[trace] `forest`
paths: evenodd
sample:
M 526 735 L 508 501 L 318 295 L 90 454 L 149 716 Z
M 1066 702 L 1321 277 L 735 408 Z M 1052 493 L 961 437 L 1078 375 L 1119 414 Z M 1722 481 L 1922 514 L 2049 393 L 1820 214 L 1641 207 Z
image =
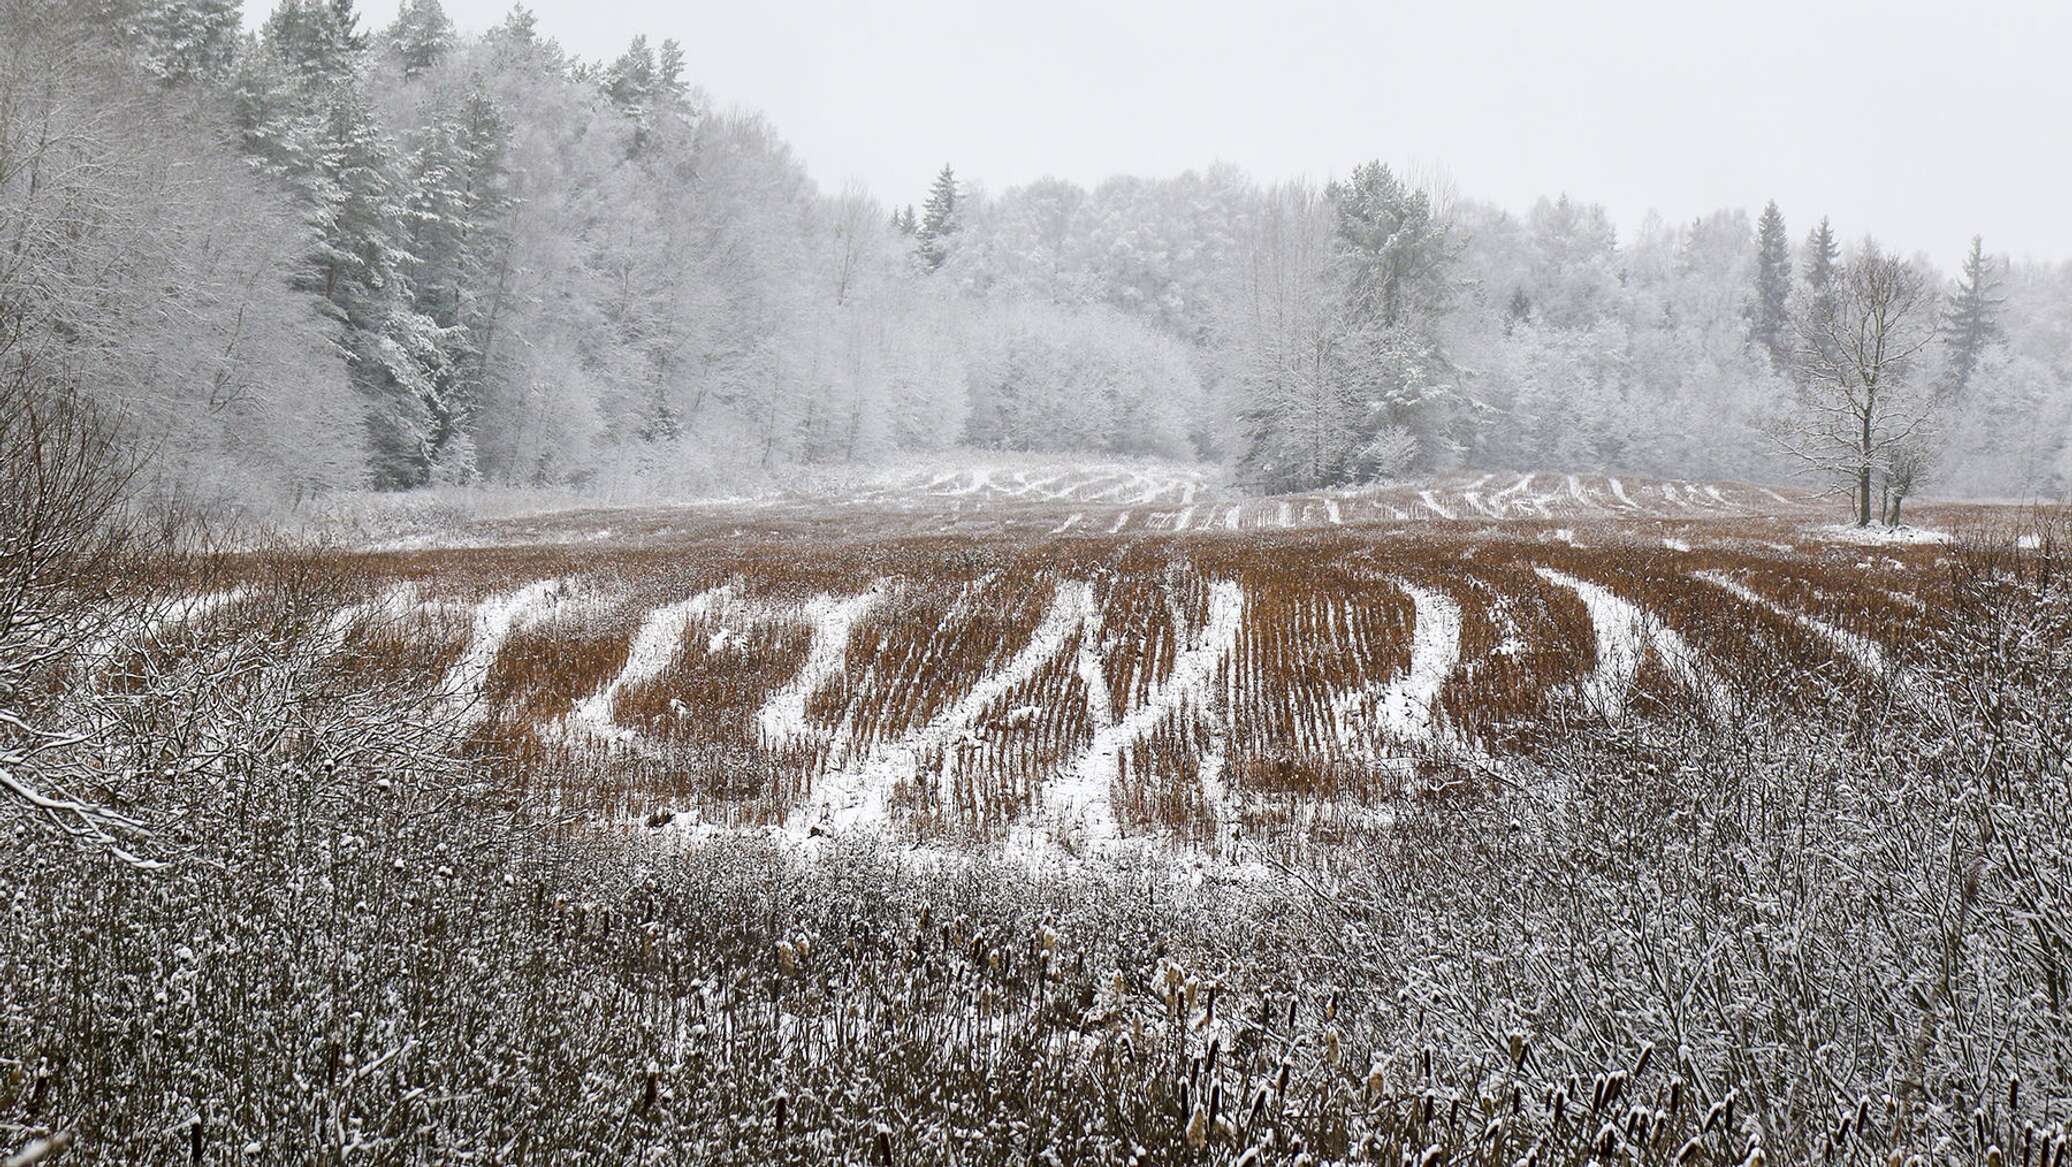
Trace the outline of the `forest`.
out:
M 1684 223 L 1652 218 L 1623 238 L 1605 208 L 1565 193 L 1516 211 L 1479 202 L 1440 175 L 1373 162 L 1391 144 L 1349 142 L 1342 178 L 1264 182 L 1223 164 L 1168 177 L 1116 176 L 1090 189 L 1056 179 L 995 191 L 947 163 L 915 204 L 860 189 L 821 190 L 772 124 L 696 87 L 682 44 L 638 38 L 611 61 L 571 57 L 522 5 L 489 30 L 458 30 L 435 0 L 406 0 L 393 24 L 376 28 L 347 0 L 285 0 L 248 33 L 239 0 L 0 0 L 0 358 L 93 405 L 149 450 L 144 485 L 201 507 L 274 514 L 336 492 L 450 485 L 550 488 L 613 498 L 676 498 L 773 482 L 798 465 L 869 464 L 949 448 L 1204 460 L 1255 490 L 1312 489 L 1479 467 L 1590 469 L 1779 481 L 1799 473 L 1870 502 L 1870 491 L 2008 498 L 2062 497 L 2072 471 L 2072 263 L 2013 262 L 1977 239 L 1957 272 L 1880 250 L 1867 224 L 1832 223 L 1815 208 L 1723 209 Z M 1914 293 L 1907 359 L 1885 373 L 1906 389 L 1842 461 L 1792 438 L 1820 429 L 1811 320 L 1869 260 L 1903 273 Z

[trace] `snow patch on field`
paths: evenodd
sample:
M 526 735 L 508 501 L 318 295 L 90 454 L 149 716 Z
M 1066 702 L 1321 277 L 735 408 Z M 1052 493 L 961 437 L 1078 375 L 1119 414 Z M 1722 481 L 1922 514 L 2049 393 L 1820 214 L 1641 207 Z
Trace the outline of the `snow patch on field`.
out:
M 1826 541 L 1865 545 L 1937 545 L 1950 543 L 1952 537 L 1950 532 L 1909 526 L 1891 527 L 1870 526 L 1862 527 L 1851 524 L 1829 524 L 1813 529 L 1813 535 Z
M 689 623 L 705 615 L 732 595 L 732 589 L 724 584 L 691 597 L 650 611 L 633 637 L 625 665 L 613 679 L 577 703 L 568 720 L 569 728 L 611 741 L 624 741 L 633 737 L 633 731 L 616 724 L 613 713 L 618 694 L 630 686 L 648 681 L 659 675 L 676 656 Z M 723 641 L 725 633 L 718 633 L 714 640 Z
M 1416 611 L 1411 658 L 1408 669 L 1384 686 L 1342 694 L 1333 704 L 1342 739 L 1348 746 L 1379 745 L 1379 741 L 1428 742 L 1433 735 L 1434 709 L 1441 688 L 1459 661 L 1463 613 L 1457 603 L 1444 593 L 1399 579 L 1389 581 L 1411 597 Z
M 951 707 L 898 742 L 876 751 L 861 764 L 825 774 L 815 785 L 811 808 L 793 815 L 795 821 L 841 828 L 882 825 L 888 820 L 887 799 L 895 782 L 913 776 L 921 765 L 965 733 L 992 704 L 1037 673 L 1049 661 L 1060 653 L 1073 635 L 1088 626 L 1096 612 L 1091 584 L 1076 581 L 1057 584 L 1049 609 L 1023 649 L 998 670 L 985 676 Z M 1007 714 L 1010 722 L 1041 715 L 1041 709 L 1026 705 Z
M 793 680 L 766 700 L 756 716 L 766 746 L 785 746 L 810 736 L 805 710 L 810 697 L 845 667 L 847 646 L 853 626 L 880 600 L 882 593 L 879 588 L 846 598 L 823 594 L 803 604 L 801 614 L 813 626 L 806 660 Z
M 1456 514 L 1438 502 L 1432 490 L 1427 489 L 1418 491 L 1419 497 L 1424 505 L 1444 519 L 1451 520 L 1458 518 Z
M 1083 843 L 1101 848 L 1119 835 L 1109 798 L 1119 754 L 1183 704 L 1200 704 L 1208 694 L 1217 670 L 1235 647 L 1245 605 L 1244 591 L 1235 581 L 1221 580 L 1211 584 L 1207 617 L 1184 651 L 1177 654 L 1169 676 L 1149 692 L 1144 701 L 1117 718 L 1096 715 L 1097 732 L 1088 750 L 1074 764 L 1070 772 L 1045 792 L 1048 818 L 1056 822 L 1060 833 L 1073 835 Z
M 475 607 L 470 640 L 460 659 L 449 669 L 440 687 L 447 700 L 465 711 L 464 716 L 471 720 L 482 716 L 482 692 L 488 673 L 505 641 L 523 619 L 560 602 L 565 583 L 562 579 L 539 580 L 521 588 L 491 596 Z
M 1873 641 L 1787 607 L 1756 592 L 1723 572 L 1710 570 L 1693 573 L 1693 577 L 1721 588 L 1750 604 L 1764 608 L 1788 619 L 1829 641 L 1867 670 L 1874 672 L 1885 672 L 1886 664 L 1882 649 Z
M 1601 586 L 1544 566 L 1535 569 L 1541 577 L 1576 594 L 1584 603 L 1590 616 L 1597 648 L 1595 669 L 1581 689 L 1586 702 L 1612 720 L 1621 716 L 1646 652 L 1652 649 L 1682 686 L 1704 698 L 1716 711 L 1722 711 L 1730 697 L 1729 689 L 1705 668 L 1695 652 L 1677 633 L 1632 603 Z

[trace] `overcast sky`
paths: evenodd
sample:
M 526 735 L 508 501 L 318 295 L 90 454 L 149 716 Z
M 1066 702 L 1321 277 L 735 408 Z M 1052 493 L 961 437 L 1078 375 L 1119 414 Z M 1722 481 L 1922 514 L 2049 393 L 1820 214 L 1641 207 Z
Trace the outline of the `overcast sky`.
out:
M 858 179 L 887 203 L 919 202 L 934 171 L 949 161 L 963 178 L 996 190 L 1048 174 L 1090 185 L 1113 173 L 1163 175 L 1226 160 L 1262 179 L 1336 176 L 1364 158 L 1441 167 L 1467 196 L 1522 210 L 1538 196 L 1564 193 L 1605 204 L 1626 234 L 1651 209 L 1672 220 L 1777 198 L 1796 237 L 1823 213 L 1849 238 L 1867 233 L 1952 266 L 1975 231 L 1995 250 L 2048 259 L 2072 256 L 2072 0 L 1741 0 L 1728 4 L 1646 0 L 1288 3 L 911 0 L 881 4 L 817 0 L 674 4 L 659 0 L 532 0 L 543 30 L 583 57 L 614 56 L 636 31 L 684 42 L 692 80 L 718 101 L 765 111 L 825 189 Z M 457 24 L 475 32 L 501 20 L 509 0 L 444 0 Z M 394 0 L 362 0 L 368 24 L 386 25 Z

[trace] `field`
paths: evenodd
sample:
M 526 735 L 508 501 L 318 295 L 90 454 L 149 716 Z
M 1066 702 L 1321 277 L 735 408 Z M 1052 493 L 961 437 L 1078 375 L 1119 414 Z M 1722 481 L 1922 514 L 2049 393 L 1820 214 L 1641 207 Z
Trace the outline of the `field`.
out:
M 1485 475 L 1331 495 L 1252 499 L 1192 468 L 1027 466 L 805 483 L 790 497 L 582 510 L 420 504 L 332 519 L 321 541 L 157 559 L 93 588 L 20 583 L 73 629 L 76 649 L 7 674 L 21 724 L 58 725 L 17 769 L 72 794 L 21 820 L 0 883 L 19 924 L 0 941 L 0 1148 L 68 1140 L 85 1161 L 341 1162 L 1934 1163 L 2066 1163 L 2072 1107 L 2072 763 L 2072 604 L 2049 511 L 1941 505 L 1898 533 L 1833 528 L 1832 506 L 1787 489 L 1583 475 Z M 3 619 L 29 645 L 55 625 Z
M 1567 475 L 1511 475 L 1316 497 L 1241 500 L 1190 472 L 1050 470 L 923 474 L 843 495 L 692 508 L 553 514 L 463 528 L 456 548 L 326 553 L 320 561 L 230 564 L 185 633 L 249 620 L 240 572 L 319 570 L 337 582 L 336 651 L 371 668 L 400 669 L 470 711 L 481 751 L 511 760 L 528 793 L 566 807 L 681 829 L 771 827 L 802 837 L 881 827 L 901 838 L 1112 850 L 1139 842 L 1199 846 L 1360 829 L 1400 796 L 1473 789 L 1578 719 L 1642 718 L 1685 707 L 1730 720 L 1751 702 L 1808 710 L 1898 670 L 1946 601 L 1941 541 L 1854 544 L 1818 527 L 1816 500 L 1759 487 Z

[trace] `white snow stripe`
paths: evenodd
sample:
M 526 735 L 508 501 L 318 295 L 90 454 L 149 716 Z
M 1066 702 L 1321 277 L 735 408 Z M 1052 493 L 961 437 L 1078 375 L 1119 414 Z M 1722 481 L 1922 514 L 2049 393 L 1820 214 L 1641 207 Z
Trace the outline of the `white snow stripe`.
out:
M 557 579 L 539 580 L 522 588 L 492 596 L 475 607 L 471 637 L 467 647 L 442 680 L 441 690 L 448 702 L 461 709 L 466 720 L 477 720 L 484 712 L 481 699 L 487 675 L 503 645 L 520 620 L 539 607 L 559 601 L 564 581 Z
M 1746 602 L 1767 609 L 1793 621 L 1829 641 L 1867 670 L 1882 673 L 1886 668 L 1886 661 L 1881 647 L 1869 639 L 1826 623 L 1806 614 L 1798 612 L 1756 592 L 1720 571 L 1708 570 L 1693 573 L 1693 578 L 1718 586 Z
M 882 592 L 876 590 L 845 598 L 822 594 L 805 603 L 801 614 L 813 624 L 807 657 L 793 680 L 768 698 L 756 717 L 766 746 L 785 746 L 810 735 L 805 713 L 807 702 L 818 689 L 842 670 L 846 661 L 846 651 L 851 629 L 878 601 Z
M 1397 578 L 1389 581 L 1412 598 L 1415 610 L 1412 652 L 1408 669 L 1384 685 L 1341 694 L 1333 701 L 1341 738 L 1349 747 L 1360 743 L 1377 744 L 1372 738 L 1422 743 L 1432 738 L 1435 704 L 1442 686 L 1459 662 L 1462 619 L 1460 606 L 1444 593 Z
M 949 708 L 895 744 L 881 748 L 858 765 L 827 773 L 816 784 L 805 822 L 827 821 L 842 828 L 885 823 L 888 796 L 895 782 L 913 775 L 926 758 L 950 744 L 982 715 L 991 704 L 1026 681 L 1061 652 L 1073 634 L 1087 628 L 1095 611 L 1092 585 L 1075 581 L 1057 584 L 1049 609 L 1023 649 L 998 670 L 984 677 Z
M 1144 701 L 1098 731 L 1088 750 L 1075 763 L 1070 774 L 1045 793 L 1050 813 L 1068 829 L 1077 828 L 1087 842 L 1096 845 L 1112 840 L 1117 833 L 1109 791 L 1119 754 L 1185 702 L 1198 701 L 1207 693 L 1217 668 L 1235 647 L 1245 605 L 1244 591 L 1235 581 L 1219 580 L 1211 585 L 1207 618 L 1184 651 L 1177 655 L 1168 678 L 1153 688 Z
M 633 685 L 646 682 L 661 674 L 678 653 L 685 631 L 693 620 L 701 618 L 732 595 L 732 588 L 722 584 L 686 599 L 649 611 L 632 639 L 627 659 L 619 673 L 575 706 L 567 720 L 570 728 L 612 741 L 625 741 L 634 736 L 634 731 L 616 724 L 613 711 L 620 692 Z
M 1652 648 L 1681 684 L 1704 699 L 1716 711 L 1722 711 L 1730 697 L 1722 683 L 1709 675 L 1693 650 L 1679 635 L 1632 603 L 1598 585 L 1543 566 L 1535 569 L 1541 577 L 1574 592 L 1583 600 L 1591 618 L 1597 649 L 1597 665 L 1582 691 L 1587 703 L 1613 720 L 1621 716 L 1646 650 Z

